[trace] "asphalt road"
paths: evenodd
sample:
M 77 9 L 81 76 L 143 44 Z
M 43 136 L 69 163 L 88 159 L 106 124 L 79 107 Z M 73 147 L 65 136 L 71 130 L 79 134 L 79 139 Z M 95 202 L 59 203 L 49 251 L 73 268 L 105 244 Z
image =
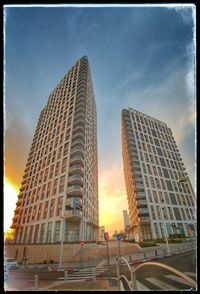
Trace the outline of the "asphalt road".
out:
M 64 276 L 64 272 L 59 271 L 57 272 L 49 272 L 48 269 L 33 269 L 22 268 L 10 271 L 9 272 L 7 282 L 8 288 L 15 290 L 22 290 L 27 289 L 34 288 L 34 275 L 38 275 L 39 282 L 40 286 L 46 285 L 48 281 L 59 281 L 59 277 L 60 278 Z M 164 283 L 168 283 L 178 289 L 190 289 L 190 287 L 181 284 L 176 281 L 170 280 L 165 276 L 170 274 L 169 272 L 163 269 L 156 267 L 149 266 L 138 271 L 136 275 L 136 279 L 147 287 L 152 290 L 160 290 L 157 286 L 152 284 L 148 279 L 158 279 Z M 182 272 L 189 272 L 196 273 L 196 262 L 195 251 L 190 251 L 184 253 L 155 261 L 168 265 Z M 130 280 L 130 274 L 128 268 L 124 266 L 120 266 L 120 273 L 123 274 Z M 111 266 L 111 277 L 116 277 L 116 265 Z M 105 272 L 100 275 L 108 277 L 108 272 Z M 192 278 L 195 279 L 195 277 Z
M 136 273 L 136 279 L 151 290 L 160 290 L 159 284 L 166 284 L 170 286 L 175 289 L 183 290 L 187 289 L 191 289 L 191 287 L 187 285 L 181 283 L 176 280 L 169 279 L 169 276 L 173 274 L 167 270 L 154 266 L 149 266 L 139 269 Z M 154 262 L 158 262 L 167 265 L 176 269 L 183 273 L 196 273 L 197 270 L 196 265 L 196 256 L 195 251 L 188 252 L 173 256 L 166 258 L 160 259 Z M 131 279 L 129 271 L 124 267 L 120 270 L 120 274 L 124 274 L 129 280 Z M 115 271 L 111 270 L 111 276 L 115 276 Z M 195 276 L 189 277 L 196 281 Z M 157 285 L 151 282 L 152 281 L 157 282 Z

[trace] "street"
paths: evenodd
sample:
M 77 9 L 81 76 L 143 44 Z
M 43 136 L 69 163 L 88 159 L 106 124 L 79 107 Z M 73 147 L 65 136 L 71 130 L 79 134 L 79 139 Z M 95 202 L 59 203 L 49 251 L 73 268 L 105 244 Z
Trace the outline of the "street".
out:
M 187 285 L 182 283 L 180 279 L 167 270 L 154 266 L 147 266 L 136 272 L 136 279 L 146 287 L 151 290 L 157 290 L 162 289 L 168 287 L 168 290 L 182 290 L 192 288 Z M 196 260 L 195 251 L 192 251 L 184 253 L 155 261 L 172 267 L 187 275 L 194 280 L 196 280 L 196 270 L 197 272 L 196 264 Z M 120 270 L 120 274 L 125 274 L 130 281 L 130 273 L 124 265 Z M 113 277 L 116 272 L 115 270 L 111 273 Z M 159 288 L 162 287 L 164 288 Z
M 5 287 L 8 290 L 34 290 L 34 275 L 38 275 L 38 280 L 39 288 L 44 288 L 49 286 L 56 282 L 59 284 L 60 282 L 64 281 L 64 271 L 59 271 L 51 272 L 46 268 L 21 268 L 19 269 L 13 270 L 8 273 L 8 278 Z M 170 289 L 181 290 L 188 289 L 192 288 L 185 284 L 183 284 L 181 280 L 177 278 L 170 272 L 166 270 L 159 267 L 148 266 L 148 267 L 143 268 L 136 273 L 137 282 L 140 287 L 138 289 L 146 288 L 149 290 L 159 290 L 165 288 Z M 195 276 L 196 274 L 196 267 L 195 263 L 196 259 L 194 250 L 188 252 L 182 253 L 178 255 L 156 260 L 155 262 L 162 263 L 170 266 L 188 275 L 194 280 L 196 280 Z M 92 277 L 92 268 L 84 268 L 82 269 L 77 269 L 74 273 L 68 274 L 70 279 L 74 281 L 82 281 L 84 290 L 84 281 L 85 281 Z M 108 277 L 108 272 L 105 266 L 97 272 L 97 279 L 101 277 Z M 127 267 L 122 265 L 120 268 L 120 274 L 124 274 L 130 281 L 130 275 L 129 271 Z M 111 277 L 117 277 L 116 272 L 116 266 L 112 264 L 111 269 Z M 138 265 L 134 265 L 135 268 Z

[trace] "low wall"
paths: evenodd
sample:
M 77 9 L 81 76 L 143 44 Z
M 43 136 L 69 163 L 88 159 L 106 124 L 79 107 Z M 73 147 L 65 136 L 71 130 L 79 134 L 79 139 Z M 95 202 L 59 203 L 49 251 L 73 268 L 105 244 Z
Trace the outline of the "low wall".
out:
M 18 263 L 23 263 L 23 256 L 26 256 L 28 259 L 28 263 L 30 264 L 49 263 L 54 262 L 58 263 L 60 256 L 60 244 L 34 244 L 30 245 L 28 244 L 24 245 L 18 244 L 7 244 L 4 248 L 4 256 L 9 257 L 16 258 Z M 82 260 L 85 261 L 91 260 L 95 257 L 106 257 L 106 245 L 85 244 L 82 249 Z M 77 261 L 81 260 L 80 259 L 80 244 L 63 244 L 63 262 Z M 125 244 L 121 243 L 122 245 L 120 249 L 121 255 L 130 254 L 136 252 L 140 252 L 143 250 L 136 244 Z M 118 255 L 119 250 L 118 246 L 118 242 L 113 243 L 109 243 L 109 255 L 112 256 Z

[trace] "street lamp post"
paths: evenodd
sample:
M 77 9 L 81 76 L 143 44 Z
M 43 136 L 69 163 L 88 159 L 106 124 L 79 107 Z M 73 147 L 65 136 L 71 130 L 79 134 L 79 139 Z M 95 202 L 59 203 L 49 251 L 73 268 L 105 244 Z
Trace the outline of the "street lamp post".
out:
M 167 233 L 167 229 L 166 224 L 164 220 L 164 217 L 162 207 L 159 207 L 160 211 L 163 224 L 163 227 L 166 244 L 167 250 L 168 255 L 170 252 L 168 241 Z
M 63 252 L 63 248 L 64 234 L 64 222 L 65 224 L 64 220 L 64 216 L 61 217 L 62 223 L 62 228 L 61 226 L 62 231 L 61 234 L 61 242 L 60 253 L 59 268 L 63 267 L 62 266 Z

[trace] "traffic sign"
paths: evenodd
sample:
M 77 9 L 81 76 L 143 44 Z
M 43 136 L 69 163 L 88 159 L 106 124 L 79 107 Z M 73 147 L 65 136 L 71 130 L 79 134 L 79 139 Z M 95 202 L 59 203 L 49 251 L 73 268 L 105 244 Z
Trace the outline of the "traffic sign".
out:
M 82 246 L 86 243 L 84 241 L 80 241 L 81 246 Z
M 109 236 L 108 232 L 105 232 L 104 234 L 104 238 L 105 240 L 109 240 Z
M 122 240 L 122 239 L 121 235 L 117 235 L 116 238 L 118 240 Z

